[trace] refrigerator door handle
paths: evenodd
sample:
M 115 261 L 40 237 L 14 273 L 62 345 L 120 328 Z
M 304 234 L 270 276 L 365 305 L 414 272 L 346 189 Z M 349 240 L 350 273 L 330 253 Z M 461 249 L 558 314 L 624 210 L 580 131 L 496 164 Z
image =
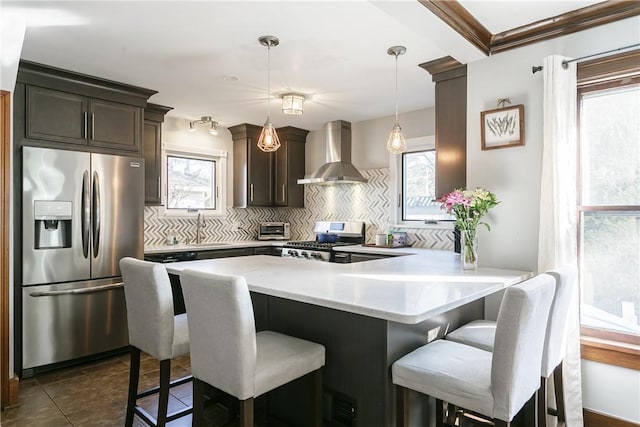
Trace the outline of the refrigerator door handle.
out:
M 90 200 L 89 177 L 89 172 L 85 170 L 83 174 L 81 201 L 81 234 L 83 253 L 84 258 L 88 258 L 89 254 L 89 238 L 90 216 Z
M 99 252 L 100 238 L 100 227 L 101 207 L 100 186 L 98 173 L 94 170 L 93 179 L 93 189 L 92 212 L 92 227 L 93 249 L 93 257 L 96 258 Z
M 28 296 L 35 297 L 56 296 L 63 295 L 86 294 L 106 291 L 121 288 L 124 286 L 123 282 L 87 288 L 56 291 L 51 291 L 31 292 Z

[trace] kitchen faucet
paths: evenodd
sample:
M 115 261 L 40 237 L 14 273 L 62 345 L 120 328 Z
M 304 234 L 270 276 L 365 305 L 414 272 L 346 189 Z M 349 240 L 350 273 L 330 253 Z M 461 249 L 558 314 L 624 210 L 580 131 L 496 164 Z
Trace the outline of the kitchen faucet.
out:
M 198 213 L 196 223 L 196 244 L 200 244 L 201 242 L 201 227 L 205 225 L 204 217 L 203 217 L 201 213 Z

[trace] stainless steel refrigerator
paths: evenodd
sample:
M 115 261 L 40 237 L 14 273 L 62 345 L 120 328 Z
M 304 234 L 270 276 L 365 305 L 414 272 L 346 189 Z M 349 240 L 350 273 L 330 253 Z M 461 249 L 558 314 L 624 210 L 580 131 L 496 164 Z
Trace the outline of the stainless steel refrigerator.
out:
M 31 147 L 23 147 L 22 274 L 22 374 L 28 376 L 33 368 L 113 350 L 128 345 L 125 302 L 118 262 L 121 258 L 127 256 L 143 258 L 143 183 L 144 177 L 143 160 L 139 158 Z

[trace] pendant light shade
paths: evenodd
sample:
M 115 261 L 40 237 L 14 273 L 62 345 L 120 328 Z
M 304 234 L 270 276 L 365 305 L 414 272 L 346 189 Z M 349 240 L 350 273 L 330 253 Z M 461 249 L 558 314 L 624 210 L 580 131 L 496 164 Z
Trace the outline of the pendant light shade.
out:
M 387 150 L 393 154 L 400 154 L 406 151 L 406 142 L 399 124 L 398 113 L 398 56 L 404 54 L 407 49 L 403 46 L 392 46 L 387 50 L 387 54 L 395 56 L 396 63 L 395 84 L 395 123 L 389 136 L 387 143 Z
M 267 95 L 267 118 L 264 125 L 257 143 L 259 149 L 265 152 L 275 152 L 281 145 L 275 129 L 270 120 L 270 101 L 271 97 L 270 84 L 270 48 L 279 45 L 279 39 L 274 36 L 263 36 L 258 39 L 261 45 L 266 46 L 268 50 L 267 70 L 268 74 Z
M 406 151 L 406 141 L 402 133 L 400 125 L 396 122 L 389 136 L 387 143 L 387 149 L 390 153 L 395 154 L 400 154 Z

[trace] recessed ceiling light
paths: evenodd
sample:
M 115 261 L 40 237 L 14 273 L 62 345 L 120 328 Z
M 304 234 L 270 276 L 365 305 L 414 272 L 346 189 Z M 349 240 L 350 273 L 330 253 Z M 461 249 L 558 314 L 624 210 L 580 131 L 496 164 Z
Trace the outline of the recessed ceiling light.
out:
M 233 75 L 224 75 L 223 78 L 223 80 L 228 81 L 237 81 L 240 79 L 237 76 Z

